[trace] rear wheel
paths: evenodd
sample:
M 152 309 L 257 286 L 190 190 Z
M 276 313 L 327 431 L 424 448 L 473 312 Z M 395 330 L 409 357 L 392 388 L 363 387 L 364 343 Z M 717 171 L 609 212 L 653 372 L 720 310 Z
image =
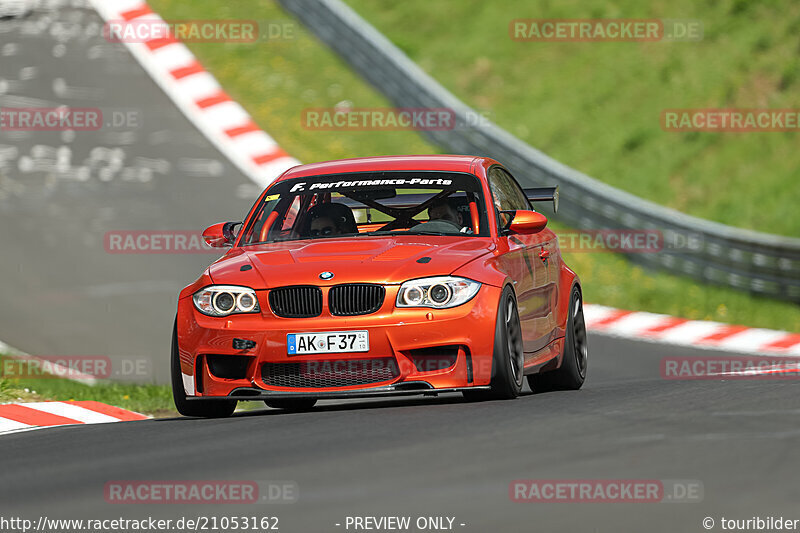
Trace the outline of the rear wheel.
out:
M 584 318 L 581 294 L 576 286 L 572 292 L 566 330 L 564 352 L 561 366 L 557 370 L 527 376 L 528 382 L 533 392 L 543 392 L 555 390 L 579 390 L 585 381 L 588 361 L 588 351 L 586 330 Z
M 234 411 L 237 404 L 237 400 L 221 400 L 203 399 L 189 400 L 186 395 L 180 366 L 176 327 L 175 325 L 173 332 L 171 356 L 171 381 L 174 403 L 179 413 L 184 416 L 208 418 L 221 418 L 230 416 Z
M 265 403 L 268 407 L 290 411 L 305 411 L 313 408 L 317 401 L 315 398 L 284 398 L 286 399 L 279 398 L 280 399 L 265 400 Z
M 521 391 L 523 382 L 523 368 L 524 360 L 521 329 L 517 303 L 513 291 L 510 287 L 506 287 L 501 296 L 497 317 L 492 364 L 491 390 L 469 390 L 463 391 L 464 397 L 470 400 L 497 399 L 512 399 L 518 397 Z

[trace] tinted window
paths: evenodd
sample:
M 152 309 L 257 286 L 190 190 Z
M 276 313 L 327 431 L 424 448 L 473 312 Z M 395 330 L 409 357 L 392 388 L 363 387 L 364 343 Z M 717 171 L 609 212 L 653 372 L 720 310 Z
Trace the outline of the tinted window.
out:
M 489 174 L 489 183 L 493 198 L 494 206 L 498 214 L 497 220 L 500 228 L 504 228 L 510 221 L 510 215 L 502 212 L 508 211 L 525 210 L 532 210 L 528 200 L 524 193 L 514 179 L 509 174 L 499 167 L 495 166 L 490 169 Z
M 527 210 L 531 209 L 529 202 L 521 189 L 513 178 L 509 174 L 499 167 L 494 167 L 490 170 L 489 177 L 490 186 L 494 199 L 495 207 L 501 211 L 520 210 Z
M 426 234 L 443 235 L 488 236 L 486 205 L 478 178 L 469 174 L 418 172 L 385 172 L 299 178 L 280 182 L 270 187 L 263 199 L 255 209 L 255 215 L 245 230 L 241 245 L 305 239 L 316 239 L 343 236 L 367 238 L 371 235 L 395 234 L 400 235 Z

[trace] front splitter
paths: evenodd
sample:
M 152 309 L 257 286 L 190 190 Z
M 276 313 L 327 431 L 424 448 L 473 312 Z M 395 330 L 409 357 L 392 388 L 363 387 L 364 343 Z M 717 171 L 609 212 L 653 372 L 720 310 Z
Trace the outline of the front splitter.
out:
M 213 396 L 187 397 L 187 400 L 238 400 L 251 401 L 293 398 L 336 399 L 359 398 L 405 396 L 421 395 L 434 396 L 443 393 L 453 393 L 467 391 L 490 390 L 491 386 L 479 386 L 443 389 L 425 388 L 401 389 L 392 386 L 379 388 L 356 390 L 312 392 L 300 391 L 270 391 L 252 388 L 235 388 L 229 396 Z

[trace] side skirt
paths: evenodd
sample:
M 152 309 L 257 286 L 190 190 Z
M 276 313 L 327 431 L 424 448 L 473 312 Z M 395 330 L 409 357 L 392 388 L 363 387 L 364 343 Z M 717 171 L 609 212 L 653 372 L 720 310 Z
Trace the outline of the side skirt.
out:
M 563 353 L 565 337 L 560 337 L 555 339 L 543 348 L 534 353 L 525 354 L 524 375 L 535 374 L 544 371 L 554 370 L 560 366 L 561 362 L 561 357 Z

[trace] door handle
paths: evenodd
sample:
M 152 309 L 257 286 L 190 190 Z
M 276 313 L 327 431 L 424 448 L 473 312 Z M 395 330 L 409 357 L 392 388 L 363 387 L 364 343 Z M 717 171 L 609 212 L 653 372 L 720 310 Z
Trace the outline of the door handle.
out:
M 547 250 L 542 250 L 539 254 L 540 259 L 544 262 L 547 262 L 548 256 L 549 258 L 550 252 Z

